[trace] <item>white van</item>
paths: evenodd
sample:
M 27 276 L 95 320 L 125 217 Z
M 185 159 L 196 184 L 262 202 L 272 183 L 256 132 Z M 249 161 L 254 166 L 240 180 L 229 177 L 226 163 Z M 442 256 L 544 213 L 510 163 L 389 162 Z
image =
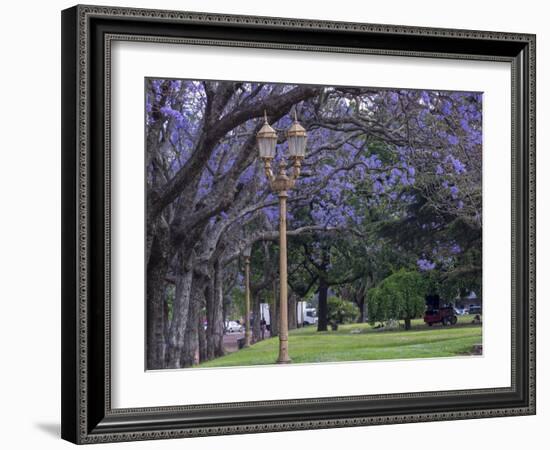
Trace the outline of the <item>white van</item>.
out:
M 301 301 L 296 303 L 296 313 L 297 323 L 301 326 L 313 325 L 317 324 L 318 320 L 316 308 L 310 307 L 305 301 Z M 266 303 L 260 303 L 260 318 L 265 320 L 267 326 L 270 326 L 270 314 L 269 305 Z
M 300 301 L 302 302 L 297 302 L 297 322 L 304 326 L 313 325 L 317 324 L 318 320 L 316 308 L 311 307 L 304 301 Z

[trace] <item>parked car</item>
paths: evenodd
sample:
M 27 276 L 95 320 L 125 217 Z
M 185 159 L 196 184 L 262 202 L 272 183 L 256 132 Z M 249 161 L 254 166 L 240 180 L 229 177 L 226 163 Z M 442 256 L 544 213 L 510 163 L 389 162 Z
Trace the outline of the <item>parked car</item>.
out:
M 466 308 L 462 307 L 455 307 L 454 310 L 456 315 L 464 315 L 468 314 L 468 312 Z
M 242 332 L 244 329 L 243 325 L 236 321 L 229 321 L 225 323 L 225 332 L 228 333 L 238 332 Z
M 470 305 L 468 312 L 471 315 L 476 314 L 480 314 L 482 313 L 482 309 L 481 306 L 477 305 Z
M 431 326 L 435 323 L 440 323 L 445 326 L 448 325 L 455 325 L 457 322 L 457 317 L 454 308 L 450 305 L 444 304 L 438 295 L 426 296 L 426 310 L 424 316 L 424 322 L 429 326 Z

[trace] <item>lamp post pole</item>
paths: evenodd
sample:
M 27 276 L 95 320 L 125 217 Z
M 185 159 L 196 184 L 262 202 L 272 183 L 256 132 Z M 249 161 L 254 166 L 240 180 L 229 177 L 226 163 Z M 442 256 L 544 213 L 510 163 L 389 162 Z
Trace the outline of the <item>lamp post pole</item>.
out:
M 246 292 L 245 297 L 245 336 L 244 347 L 250 347 L 251 342 L 250 323 L 250 253 L 245 254 L 245 285 L 246 283 L 245 292 Z
M 298 123 L 295 110 L 294 115 L 294 121 L 287 133 L 290 157 L 292 161 L 292 173 L 290 177 L 286 174 L 287 163 L 282 158 L 279 164 L 278 173 L 274 175 L 271 166 L 275 153 L 275 148 L 277 141 L 277 134 L 267 122 L 267 115 L 265 115 L 265 122 L 257 136 L 261 159 L 264 163 L 264 170 L 272 191 L 278 193 L 279 203 L 279 277 L 280 284 L 279 293 L 280 298 L 279 305 L 280 314 L 279 327 L 279 355 L 276 363 L 282 364 L 290 363 L 288 340 L 288 301 L 287 278 L 287 249 L 286 208 L 288 191 L 293 188 L 300 173 L 301 163 L 305 156 L 305 147 L 307 136 L 305 129 Z
M 288 351 L 288 306 L 287 283 L 287 247 L 286 224 L 286 202 L 288 195 L 286 191 L 281 191 L 278 193 L 279 199 L 279 249 L 280 255 L 279 259 L 280 295 L 280 312 L 279 335 L 279 352 L 278 363 L 287 363 L 291 362 Z

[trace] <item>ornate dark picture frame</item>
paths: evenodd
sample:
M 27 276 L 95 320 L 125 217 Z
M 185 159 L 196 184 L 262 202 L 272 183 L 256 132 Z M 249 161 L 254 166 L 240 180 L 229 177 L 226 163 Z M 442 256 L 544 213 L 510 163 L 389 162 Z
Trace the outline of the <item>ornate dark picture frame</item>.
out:
M 78 444 L 244 433 L 535 414 L 535 35 L 351 23 L 90 6 L 76 6 L 62 11 L 62 438 Z M 510 62 L 512 69 L 512 331 L 512 385 L 502 388 L 270 401 L 205 405 L 118 409 L 111 408 L 110 299 L 110 141 L 110 45 L 115 40 L 251 47 Z

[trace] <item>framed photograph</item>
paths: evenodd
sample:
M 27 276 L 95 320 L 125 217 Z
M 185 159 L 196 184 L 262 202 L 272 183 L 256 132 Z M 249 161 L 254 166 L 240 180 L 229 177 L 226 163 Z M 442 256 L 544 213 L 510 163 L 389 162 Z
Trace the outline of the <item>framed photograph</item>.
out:
M 91 6 L 77 6 L 62 11 L 62 437 L 77 444 L 535 414 L 535 35 Z

